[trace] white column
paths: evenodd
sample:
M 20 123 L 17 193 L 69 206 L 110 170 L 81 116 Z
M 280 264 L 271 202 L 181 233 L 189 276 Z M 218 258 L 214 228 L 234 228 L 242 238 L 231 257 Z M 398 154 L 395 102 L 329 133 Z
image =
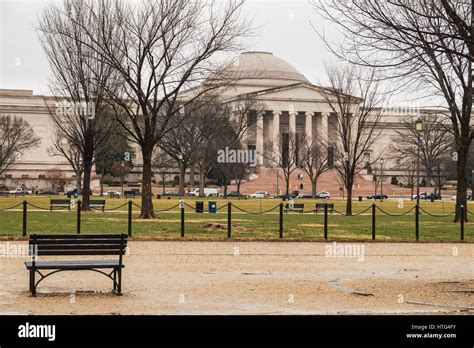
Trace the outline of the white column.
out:
M 321 129 L 319 134 L 321 138 L 322 143 L 326 145 L 327 147 L 328 141 L 328 118 L 330 115 L 330 113 L 322 113 L 321 116 Z
M 310 112 L 306 112 L 305 115 L 306 115 L 305 126 L 305 133 L 308 144 L 311 144 L 312 140 L 312 115 L 314 115 Z
M 273 111 L 273 132 L 272 136 L 273 140 L 272 158 L 277 158 L 279 153 L 280 139 L 280 118 L 281 112 L 275 111 Z M 275 166 L 277 165 L 274 162 Z
M 289 133 L 294 135 L 294 134 L 296 131 L 296 112 L 290 112 L 289 115 Z
M 259 165 L 263 165 L 264 140 L 263 137 L 263 129 L 264 113 L 257 115 L 257 122 L 256 141 L 257 161 L 258 166 Z

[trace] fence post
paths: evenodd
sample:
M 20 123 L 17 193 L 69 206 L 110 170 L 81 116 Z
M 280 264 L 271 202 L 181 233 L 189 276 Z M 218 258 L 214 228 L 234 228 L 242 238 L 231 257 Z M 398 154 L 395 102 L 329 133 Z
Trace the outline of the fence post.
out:
M 180 224 L 181 234 L 181 238 L 184 238 L 185 236 L 185 210 L 184 201 L 182 200 L 180 200 Z
M 22 208 L 23 214 L 22 231 L 22 235 L 23 237 L 26 236 L 27 230 L 27 202 L 25 199 L 23 202 L 23 210 Z
M 76 233 L 79 234 L 80 234 L 81 230 L 81 211 L 82 203 L 79 199 L 77 202 L 77 224 Z
M 461 226 L 461 241 L 465 240 L 464 239 L 464 228 L 465 216 L 464 205 L 461 205 L 460 208 L 460 213 L 461 218 L 460 222 Z
M 415 225 L 416 241 L 419 241 L 419 206 L 417 203 L 415 206 Z
M 231 211 L 232 213 L 232 203 L 229 202 L 228 205 L 228 213 L 227 230 L 227 236 L 229 239 L 231 238 L 232 230 Z
M 324 240 L 327 240 L 328 228 L 328 205 L 326 202 L 324 205 Z
M 128 236 L 132 236 L 132 204 L 132 200 L 129 200 L 128 203 Z
M 279 238 L 282 239 L 283 237 L 283 203 L 280 203 L 279 206 Z
M 375 240 L 376 238 L 376 205 L 374 204 L 372 204 L 372 240 Z

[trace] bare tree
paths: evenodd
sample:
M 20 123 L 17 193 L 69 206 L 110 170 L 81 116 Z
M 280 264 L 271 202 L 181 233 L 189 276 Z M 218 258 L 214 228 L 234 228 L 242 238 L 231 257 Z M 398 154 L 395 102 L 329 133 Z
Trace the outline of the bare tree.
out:
M 81 151 L 74 144 L 68 143 L 66 139 L 63 137 L 56 131 L 52 139 L 52 146 L 46 149 L 48 153 L 51 157 L 58 156 L 64 157 L 72 168 L 75 174 L 76 178 L 76 186 L 79 191 L 82 186 L 82 176 L 84 172 L 84 169 Z
M 0 176 L 2 176 L 17 160 L 23 153 L 39 145 L 40 143 L 40 138 L 36 136 L 33 129 L 27 121 L 20 117 L 4 116 L 0 116 Z
M 119 177 L 121 181 L 122 195 L 124 194 L 124 185 L 126 176 L 131 172 L 131 163 L 123 160 L 119 160 L 121 161 L 115 161 L 112 166 L 112 171 L 113 175 Z
M 70 150 L 58 151 L 63 154 L 68 152 L 67 156 L 69 163 L 77 163 L 76 151 L 80 153 L 81 159 L 81 165 L 76 165 L 76 172 L 79 172 L 81 166 L 84 176 L 82 188 L 82 210 L 88 210 L 91 191 L 90 187 L 92 171 L 96 149 L 108 139 L 113 129 L 112 117 L 105 101 L 106 95 L 103 86 L 107 85 L 112 89 L 113 69 L 96 57 L 97 44 L 84 32 L 82 25 L 90 27 L 95 25 L 95 18 L 85 11 L 81 1 L 64 1 L 62 6 L 55 4 L 51 4 L 45 8 L 39 20 L 39 36 L 54 76 L 50 81 L 50 88 L 53 94 L 57 96 L 57 106 L 49 110 L 50 118 L 56 133 L 56 138 L 64 138 Z
M 51 186 L 51 189 L 56 190 L 56 189 L 61 190 L 63 189 L 67 181 L 64 172 L 59 168 L 51 168 L 46 171 L 46 177 Z
M 299 144 L 295 132 L 283 133 L 279 138 L 275 140 L 277 142 L 276 146 L 272 146 L 272 150 L 267 157 L 269 161 L 282 170 L 285 182 L 285 190 L 286 198 L 288 198 L 290 193 L 290 178 L 292 173 L 297 169 L 300 164 L 301 156 L 299 152 Z
M 353 187 L 356 175 L 367 165 L 365 155 L 372 149 L 374 144 L 379 138 L 381 134 L 379 123 L 381 113 L 378 107 L 380 101 L 378 84 L 376 80 L 376 71 L 356 68 L 352 66 L 334 67 L 327 66 L 327 72 L 331 87 L 324 95 L 326 101 L 330 107 L 336 120 L 336 137 L 331 144 L 334 150 L 335 167 L 347 192 L 346 203 L 346 215 L 352 215 L 352 199 Z M 377 158 L 371 158 L 370 164 L 376 163 Z
M 420 119 L 423 123 L 423 129 L 420 135 L 416 130 L 415 125 L 415 120 L 409 117 L 405 117 L 400 123 L 400 129 L 396 131 L 392 139 L 391 149 L 394 154 L 394 159 L 417 158 L 419 149 L 420 153 L 420 159 L 426 178 L 427 186 L 430 186 L 433 179 L 433 173 L 436 165 L 439 170 L 441 164 L 444 166 L 445 161 L 451 158 L 451 166 L 456 165 L 452 160 L 453 144 L 454 140 L 449 128 L 447 126 L 445 116 L 436 114 L 430 115 L 420 115 Z
M 164 151 L 158 148 L 155 153 L 154 158 L 153 166 L 156 171 L 161 179 L 162 187 L 162 194 L 164 195 L 166 192 L 166 181 L 172 173 L 172 169 L 176 166 L 176 161 Z
M 138 5 L 131 1 L 90 1 L 74 0 L 77 9 L 68 14 L 70 21 L 79 27 L 86 37 L 85 41 L 99 62 L 103 62 L 116 73 L 119 90 L 112 89 L 109 84 L 101 83 L 101 87 L 119 113 L 125 116 L 125 120 L 117 120 L 127 132 L 127 138 L 139 145 L 143 161 L 141 218 L 154 218 L 152 198 L 152 163 L 155 146 L 171 129 L 178 126 L 180 122 L 169 122 L 180 117 L 183 123 L 189 115 L 188 104 L 210 90 L 219 88 L 218 71 L 212 61 L 216 53 L 231 52 L 241 47 L 239 39 L 247 34 L 247 24 L 240 20 L 241 1 L 230 1 L 220 7 L 210 2 L 192 2 L 185 0 L 156 0 L 143 2 Z M 205 83 L 196 87 L 210 75 L 214 75 L 212 83 Z M 88 18 L 94 19 L 94 23 L 89 23 Z
M 444 101 L 451 124 L 457 153 L 456 169 L 457 183 L 456 215 L 454 221 L 460 221 L 460 205 L 466 206 L 467 180 L 467 167 L 469 148 L 474 135 L 471 125 L 473 90 L 474 33 L 472 29 L 474 25 L 473 5 L 471 1 L 427 0 L 393 0 L 389 1 L 363 0 L 344 1 L 340 0 L 311 0 L 316 8 L 331 21 L 340 27 L 345 36 L 341 49 L 329 48 L 334 52 L 345 59 L 364 65 L 382 67 L 387 78 L 396 78 L 403 82 L 403 86 L 414 86 L 418 91 L 423 89 L 423 94 L 432 96 Z M 464 217 L 467 221 L 467 212 Z
M 320 138 L 315 136 L 311 137 L 304 136 L 302 143 L 301 156 L 301 161 L 302 167 L 308 176 L 311 182 L 311 188 L 312 196 L 315 197 L 317 190 L 317 183 L 320 176 L 329 169 L 328 160 L 328 154 L 327 147 L 324 143 Z

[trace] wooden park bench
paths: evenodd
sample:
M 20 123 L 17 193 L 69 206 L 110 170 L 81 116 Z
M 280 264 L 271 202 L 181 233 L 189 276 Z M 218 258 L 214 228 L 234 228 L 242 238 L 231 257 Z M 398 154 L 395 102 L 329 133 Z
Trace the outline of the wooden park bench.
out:
M 294 203 L 291 208 L 290 204 L 287 203 L 285 208 L 285 212 L 287 213 L 291 211 L 295 211 L 301 213 L 303 213 L 304 207 L 304 203 Z
M 102 210 L 103 213 L 105 209 L 105 205 L 106 201 L 101 199 L 102 200 L 89 200 L 89 207 L 92 208 L 98 208 Z
M 51 199 L 50 202 L 50 211 L 52 211 L 54 209 L 62 209 L 67 208 L 70 212 L 71 208 L 71 200 L 69 199 Z
M 128 235 L 124 234 L 88 234 L 84 235 L 60 234 L 32 234 L 29 239 L 29 253 L 32 258 L 30 262 L 25 262 L 26 267 L 29 272 L 29 289 L 34 297 L 38 284 L 46 278 L 53 274 L 64 271 L 78 271 L 83 270 L 94 271 L 102 274 L 109 278 L 113 281 L 113 292 L 121 296 L 122 281 L 123 257 L 126 251 Z M 70 256 L 85 256 L 87 255 L 94 256 L 94 260 L 73 260 Z M 111 255 L 118 256 L 118 258 L 112 259 L 97 259 L 98 256 L 109 256 Z M 43 256 L 55 256 L 55 261 L 45 261 Z M 67 260 L 57 260 L 56 256 L 67 256 Z M 40 277 L 38 281 L 34 281 L 37 273 Z M 37 261 L 36 256 L 41 256 L 41 260 Z
M 329 212 L 331 212 L 332 215 L 334 211 L 334 203 L 316 203 L 315 207 L 314 212 L 316 215 L 319 211 L 323 211 L 323 213 L 325 209 L 325 205 L 327 205 L 327 208 Z

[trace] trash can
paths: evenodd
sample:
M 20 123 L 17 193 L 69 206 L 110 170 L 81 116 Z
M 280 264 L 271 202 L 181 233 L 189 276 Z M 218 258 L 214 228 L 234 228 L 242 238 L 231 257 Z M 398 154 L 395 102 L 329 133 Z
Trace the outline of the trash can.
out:
M 358 200 L 360 203 L 363 199 L 362 196 L 358 196 Z
M 161 194 L 157 194 L 157 199 L 161 199 Z
M 195 204 L 195 212 L 198 213 L 203 213 L 204 211 L 204 202 L 202 201 L 196 201 Z
M 72 195 L 70 192 L 67 192 L 67 198 L 70 199 Z
M 217 203 L 214 201 L 209 201 L 208 204 L 208 212 L 214 214 L 216 213 L 217 209 Z

